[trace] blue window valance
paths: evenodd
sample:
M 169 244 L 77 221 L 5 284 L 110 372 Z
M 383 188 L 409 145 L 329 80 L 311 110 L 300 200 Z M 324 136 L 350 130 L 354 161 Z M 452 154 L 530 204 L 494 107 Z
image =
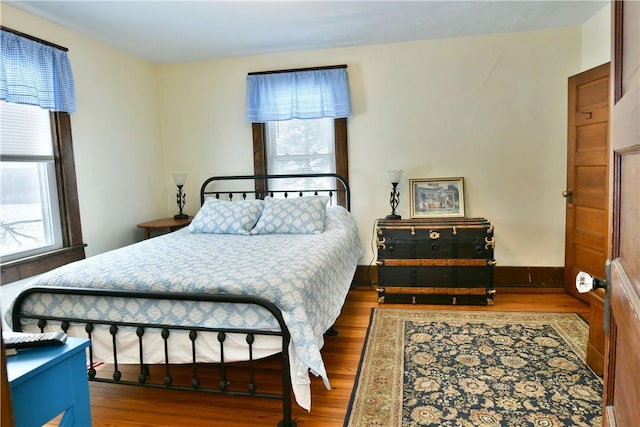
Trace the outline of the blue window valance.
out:
M 74 113 L 76 109 L 76 104 L 74 82 L 70 64 L 66 51 L 26 38 L 5 30 L 0 30 L 0 99 L 9 102 L 39 106 L 44 109 Z
M 329 68 L 298 71 L 257 74 L 251 74 L 247 75 L 246 120 L 250 122 L 259 122 L 289 120 L 293 118 L 308 119 L 327 117 L 339 118 L 351 116 L 351 107 L 347 74 L 345 68 Z

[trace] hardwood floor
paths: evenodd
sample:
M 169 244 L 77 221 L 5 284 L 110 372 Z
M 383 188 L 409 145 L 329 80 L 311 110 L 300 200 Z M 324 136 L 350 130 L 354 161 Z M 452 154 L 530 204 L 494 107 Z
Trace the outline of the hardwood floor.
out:
M 91 382 L 90 387 L 93 422 L 93 427 L 130 426 L 275 426 L 282 418 L 280 400 L 222 396 L 186 391 L 179 391 L 97 383 Z M 367 287 L 352 290 L 336 324 L 339 335 L 335 337 L 326 337 L 322 353 L 333 390 L 326 390 L 320 378 L 312 378 L 312 409 L 309 413 L 294 404 L 293 415 L 299 426 L 330 427 L 343 425 L 368 325 L 371 308 L 378 306 L 376 291 Z M 576 312 L 588 319 L 589 305 L 559 290 L 531 293 L 498 289 L 493 307 L 419 305 L 411 308 L 465 310 L 560 312 Z M 269 368 L 276 365 L 274 360 L 268 360 L 263 364 Z M 275 386 L 278 380 L 273 380 L 270 386 Z M 385 304 L 384 306 L 395 307 L 400 305 Z

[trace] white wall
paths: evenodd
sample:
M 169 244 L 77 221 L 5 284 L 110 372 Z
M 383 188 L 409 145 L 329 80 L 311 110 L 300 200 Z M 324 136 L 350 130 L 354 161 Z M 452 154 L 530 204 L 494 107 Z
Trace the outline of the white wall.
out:
M 564 262 L 564 199 L 560 196 L 566 181 L 566 142 L 567 78 L 581 70 L 581 27 L 571 27 L 554 30 L 268 55 L 167 65 L 160 67 L 161 112 L 167 177 L 173 171 L 189 169 L 190 177 L 186 189 L 190 197 L 186 211 L 193 213 L 198 207 L 197 195 L 201 181 L 211 175 L 253 173 L 251 126 L 244 121 L 246 72 L 346 63 L 348 68 L 354 115 L 348 120 L 350 181 L 353 191 L 352 210 L 357 220 L 366 254 L 359 263 L 366 264 L 372 260 L 371 240 L 374 220 L 389 214 L 387 169 L 404 169 L 399 214 L 409 218 L 409 178 L 465 177 L 467 216 L 484 216 L 495 224 L 497 241 L 496 256 L 499 265 L 520 266 L 562 266 Z
M 1 4 L 2 24 L 68 47 L 76 82 L 78 109 L 72 120 L 83 230 L 88 256 L 129 243 L 141 237 L 134 224 L 173 213 L 176 209 L 171 172 L 187 171 L 187 212 L 197 211 L 199 185 L 206 176 L 252 172 L 251 126 L 244 121 L 245 75 L 252 71 L 347 63 L 354 111 L 348 126 L 353 209 L 367 253 L 359 263 L 366 264 L 372 260 L 371 242 L 373 221 L 389 213 L 386 169 L 404 169 L 399 214 L 409 217 L 408 178 L 463 176 L 465 180 L 467 216 L 485 216 L 496 225 L 498 265 L 562 266 L 564 249 L 564 200 L 560 195 L 565 186 L 566 140 L 566 78 L 584 69 L 584 39 L 601 31 L 578 27 L 543 31 L 257 56 L 157 66 L 91 40 L 75 32 Z
M 128 244 L 142 236 L 135 224 L 166 214 L 167 188 L 161 178 L 164 170 L 163 153 L 160 144 L 157 73 L 157 66 L 87 38 L 77 33 L 0 3 L 2 25 L 46 40 L 67 47 L 76 85 L 77 111 L 71 118 L 83 237 L 88 246 L 85 253 L 89 256 Z
M 582 26 L 582 70 L 587 70 L 595 67 L 607 62 L 611 61 L 611 5 L 607 4 L 596 14 Z

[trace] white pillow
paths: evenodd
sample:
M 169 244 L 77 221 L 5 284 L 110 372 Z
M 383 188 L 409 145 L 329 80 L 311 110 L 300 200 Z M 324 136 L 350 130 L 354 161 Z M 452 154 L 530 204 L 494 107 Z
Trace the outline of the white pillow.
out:
M 264 201 L 260 200 L 226 201 L 212 198 L 207 198 L 205 202 L 192 221 L 188 228 L 191 233 L 235 234 L 248 235 L 256 223 L 263 209 Z
M 270 197 L 265 197 L 264 202 L 264 209 L 257 223 L 250 234 L 301 234 L 322 233 L 324 229 L 326 211 L 326 207 L 329 200 L 328 196 L 308 196 L 306 197 L 295 197 L 288 199 L 278 199 Z

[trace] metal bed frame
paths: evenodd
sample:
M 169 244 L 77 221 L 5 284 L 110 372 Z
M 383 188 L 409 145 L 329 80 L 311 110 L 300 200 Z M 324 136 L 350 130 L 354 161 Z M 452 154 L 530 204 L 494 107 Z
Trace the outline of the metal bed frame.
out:
M 290 335 L 279 308 L 268 300 L 255 296 L 223 295 L 176 293 L 167 294 L 162 292 L 50 287 L 35 287 L 24 290 L 15 300 L 12 313 L 13 329 L 21 332 L 23 319 L 36 320 L 41 332 L 52 322 L 66 333 L 72 325 L 82 325 L 90 341 L 100 326 L 107 327 L 111 338 L 114 362 L 111 377 L 100 377 L 94 366 L 92 347 L 88 351 L 88 377 L 90 381 L 197 391 L 221 394 L 280 399 L 283 403 L 283 419 L 278 423 L 278 427 L 293 427 L 298 424 L 292 418 L 292 411 L 289 345 Z M 197 302 L 253 304 L 268 310 L 279 325 L 279 331 L 272 331 L 231 328 L 202 327 L 189 324 L 155 324 L 115 321 L 96 318 L 87 319 L 23 314 L 21 309 L 24 300 L 34 293 L 57 294 L 132 299 L 193 301 Z M 261 199 L 267 196 L 311 195 L 328 194 L 333 205 L 335 195 L 338 203 L 350 209 L 350 190 L 346 179 L 336 174 L 290 174 L 286 175 L 257 175 L 215 176 L 204 181 L 200 193 L 201 205 L 207 197 L 225 198 L 232 201 L 234 197 L 245 199 L 250 196 Z M 253 344 L 257 335 L 282 337 L 282 351 L 280 355 L 282 388 L 281 393 L 259 393 L 254 374 Z M 227 334 L 244 334 L 249 350 L 247 391 L 230 390 L 227 375 L 227 363 L 224 359 L 224 344 Z M 204 386 L 198 377 L 198 364 L 196 346 L 198 335 L 203 333 L 216 333 L 220 348 L 219 379 L 216 387 Z M 192 356 L 191 367 L 192 377 L 189 386 L 176 384 L 172 375 L 168 342 L 172 331 L 188 331 Z M 124 379 L 119 368 L 117 334 L 122 328 L 135 329 L 138 338 L 139 358 L 139 373 L 137 381 Z M 149 382 L 150 370 L 143 357 L 143 336 L 150 330 L 160 330 L 164 348 L 164 376 L 161 383 Z M 310 178 L 335 179 L 335 185 L 320 189 L 269 190 L 269 183 L 279 179 L 306 179 Z M 219 183 L 231 181 L 251 181 L 255 184 L 253 190 L 237 190 L 209 189 Z M 326 334 L 337 335 L 332 326 Z
M 237 195 L 243 199 L 247 199 L 248 195 L 252 195 L 257 199 L 264 199 L 267 195 L 272 197 L 280 195 L 286 198 L 292 194 L 297 196 L 326 194 L 330 199 L 330 203 L 334 203 L 334 196 L 336 196 L 336 202 L 350 211 L 350 189 L 347 180 L 339 175 L 332 173 L 326 173 L 322 174 L 294 174 L 272 175 L 252 175 L 222 176 L 212 177 L 205 180 L 201 187 L 200 194 L 200 202 L 203 204 L 207 196 L 218 198 L 225 197 L 231 200 Z M 323 178 L 335 179 L 335 184 L 326 188 L 315 188 L 311 190 L 305 188 L 299 189 L 277 190 L 269 189 L 269 185 L 270 181 L 282 179 L 310 179 Z M 232 190 L 228 191 L 208 189 L 210 185 L 222 181 L 254 181 L 254 190 Z

